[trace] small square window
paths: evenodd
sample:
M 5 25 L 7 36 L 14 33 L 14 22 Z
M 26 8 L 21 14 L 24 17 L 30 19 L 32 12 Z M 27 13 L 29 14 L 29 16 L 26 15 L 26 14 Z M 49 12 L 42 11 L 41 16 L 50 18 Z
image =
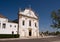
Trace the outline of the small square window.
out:
M 15 26 L 16 28 L 16 25 Z

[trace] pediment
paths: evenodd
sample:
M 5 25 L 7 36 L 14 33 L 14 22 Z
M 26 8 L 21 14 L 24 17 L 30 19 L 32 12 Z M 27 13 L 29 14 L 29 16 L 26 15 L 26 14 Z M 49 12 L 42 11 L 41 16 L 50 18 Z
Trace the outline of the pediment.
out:
M 21 14 L 31 17 L 38 18 L 36 15 L 36 13 L 30 9 L 25 9 L 25 10 L 19 13 L 20 14 Z

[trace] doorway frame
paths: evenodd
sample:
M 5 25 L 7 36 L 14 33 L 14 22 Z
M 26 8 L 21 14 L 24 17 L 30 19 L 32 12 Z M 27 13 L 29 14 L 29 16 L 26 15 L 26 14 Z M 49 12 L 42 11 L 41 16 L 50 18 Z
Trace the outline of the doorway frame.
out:
M 33 36 L 32 35 L 32 29 L 30 28 L 28 28 L 28 34 L 29 36 Z M 29 33 L 30 31 L 31 33 L 31 35 Z

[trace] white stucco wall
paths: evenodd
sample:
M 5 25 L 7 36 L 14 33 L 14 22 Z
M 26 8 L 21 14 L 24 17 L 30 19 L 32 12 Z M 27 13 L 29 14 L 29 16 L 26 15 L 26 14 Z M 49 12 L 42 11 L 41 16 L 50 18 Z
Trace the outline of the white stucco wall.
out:
M 1 18 L 0 19 L 0 34 L 12 34 L 12 32 L 13 30 L 14 34 L 18 34 L 17 33 L 18 24 L 16 23 L 12 23 L 7 21 L 7 19 Z M 6 24 L 5 28 L 3 28 L 3 24 Z M 11 28 L 10 26 L 11 24 Z M 15 28 L 15 26 L 16 26 L 16 27 Z
M 36 36 L 35 33 L 36 31 L 37 33 L 39 29 L 38 26 L 38 21 L 30 18 L 25 19 L 25 17 L 23 17 L 19 19 L 20 23 L 19 21 L 20 26 L 19 24 L 19 29 L 22 34 L 20 36 L 24 35 L 23 34 L 23 31 L 26 32 L 26 36 L 29 36 L 27 32 L 29 32 L 28 29 L 31 28 L 32 29 L 32 33 L 33 35 L 31 36 Z M 24 19 L 25 21 L 25 25 L 23 27 L 22 22 Z M 29 20 L 31 20 L 31 24 L 32 23 L 30 27 L 29 24 Z M 37 27 L 35 27 L 35 23 L 37 23 Z M 34 32 L 34 33 L 33 34 L 33 32 Z

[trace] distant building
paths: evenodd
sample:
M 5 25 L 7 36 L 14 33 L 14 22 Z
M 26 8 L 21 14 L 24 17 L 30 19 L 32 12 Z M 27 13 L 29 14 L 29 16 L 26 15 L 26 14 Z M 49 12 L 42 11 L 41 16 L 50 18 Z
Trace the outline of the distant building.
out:
M 13 22 L 10 21 L 5 17 L 1 15 L 0 16 L 0 34 L 19 34 L 21 38 L 22 37 L 38 37 L 39 35 L 39 21 L 38 17 L 35 12 L 31 9 L 29 8 L 30 9 L 25 8 L 27 9 L 22 10 L 24 11 L 20 10 L 18 14 L 18 19 L 17 19 Z M 17 23 L 14 23 L 15 22 Z

